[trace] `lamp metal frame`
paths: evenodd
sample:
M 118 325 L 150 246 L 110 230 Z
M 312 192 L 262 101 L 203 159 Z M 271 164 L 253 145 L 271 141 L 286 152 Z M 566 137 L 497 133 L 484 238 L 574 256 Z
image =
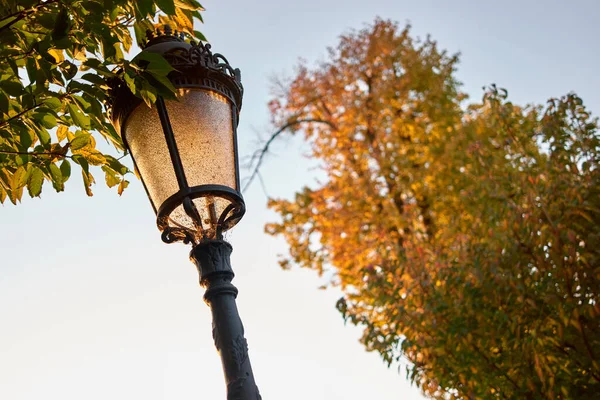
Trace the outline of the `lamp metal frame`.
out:
M 157 226 L 162 233 L 161 238 L 165 243 L 180 242 L 196 244 L 201 240 L 186 228 L 170 226 L 168 218 L 171 212 L 181 205 L 194 224 L 197 232 L 206 232 L 212 236 L 205 239 L 222 239 L 222 232 L 234 226 L 245 214 L 245 202 L 240 191 L 239 158 L 237 140 L 237 130 L 242 103 L 243 89 L 240 70 L 232 67 L 224 56 L 218 53 L 212 53 L 210 44 L 184 42 L 182 35 L 173 32 L 166 26 L 164 33 L 159 30 L 155 36 L 152 31 L 147 33 L 148 41 L 142 51 L 160 53 L 175 70 L 167 76 L 176 89 L 191 89 L 215 92 L 229 100 L 231 107 L 235 178 L 236 188 L 214 184 L 190 186 L 187 180 L 164 99 L 158 95 L 155 106 L 158 114 L 179 188 L 178 191 L 158 205 L 153 202 L 143 177 L 140 178 L 157 216 Z M 112 82 L 112 95 L 108 106 L 113 124 L 119 128 L 126 148 L 130 148 L 126 141 L 125 124 L 134 109 L 143 102 L 131 92 L 125 83 L 119 80 Z M 209 208 L 213 197 L 229 200 L 229 204 L 220 215 L 214 214 L 214 203 L 211 214 L 211 226 L 217 226 L 214 232 L 204 230 L 201 217 L 192 200 L 201 197 L 209 198 Z M 132 154 L 133 163 L 137 170 L 137 164 Z

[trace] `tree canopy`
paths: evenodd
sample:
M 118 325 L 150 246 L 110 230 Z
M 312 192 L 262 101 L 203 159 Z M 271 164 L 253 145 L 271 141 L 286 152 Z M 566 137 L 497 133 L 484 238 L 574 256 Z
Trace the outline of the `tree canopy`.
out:
M 126 175 L 131 172 L 115 156 L 99 150 L 96 146 L 97 139 L 103 139 L 115 149 L 124 151 L 121 140 L 106 117 L 104 105 L 109 87 L 106 80 L 118 76 L 125 80 L 131 90 L 148 103 L 155 102 L 157 94 L 173 97 L 174 89 L 166 78 L 171 68 L 162 57 L 147 56 L 142 59 L 125 60 L 125 55 L 132 47 L 135 39 L 138 44 L 143 43 L 147 30 L 154 30 L 154 23 L 167 24 L 190 37 L 205 39 L 200 32 L 194 30 L 194 21 L 201 20 L 202 6 L 195 0 L 0 0 L 0 204 L 8 198 L 14 204 L 21 200 L 25 187 L 30 197 L 40 196 L 44 182 L 49 180 L 56 191 L 64 191 L 64 185 L 71 175 L 71 167 L 74 162 L 80 168 L 86 194 L 92 195 L 91 186 L 95 180 L 90 166 L 100 167 L 108 186 L 117 188 L 119 195 L 128 186 Z
M 411 36 L 409 26 L 402 29 L 394 22 L 379 19 L 366 28 L 343 35 L 326 60 L 314 68 L 302 63 L 291 81 L 278 86 L 269 108 L 278 134 L 287 128 L 304 135 L 328 179 L 298 191 L 293 199 L 271 199 L 269 205 L 282 219 L 265 227 L 268 233 L 285 237 L 290 253 L 280 260 L 283 267 L 299 266 L 334 275 L 330 283 L 341 288 L 345 294 L 336 304 L 345 319 L 364 327 L 362 341 L 368 350 L 379 352 L 387 363 L 404 362 L 408 376 L 430 397 L 444 399 L 593 398 L 600 390 L 600 212 L 599 125 L 574 93 L 550 100 L 544 105 L 517 105 L 510 102 L 506 91 L 491 85 L 480 102 L 469 103 L 454 75 L 459 58 L 440 49 L 430 37 L 422 41 Z

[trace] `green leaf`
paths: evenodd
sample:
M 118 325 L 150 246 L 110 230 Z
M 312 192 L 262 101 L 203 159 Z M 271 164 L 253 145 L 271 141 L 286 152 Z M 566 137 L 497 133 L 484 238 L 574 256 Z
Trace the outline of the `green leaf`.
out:
M 18 77 L 19 75 L 19 67 L 17 64 L 16 60 L 12 58 L 7 58 L 6 61 L 12 70 L 13 72 L 13 76 Z
M 146 104 L 150 107 L 156 102 L 157 97 L 155 89 L 148 84 L 147 81 L 143 81 L 143 87 L 139 92 L 139 93 Z
M 59 66 L 66 80 L 70 80 L 70 79 L 74 78 L 78 71 L 78 69 L 76 65 L 71 62 L 67 60 L 64 60 Z
M 109 70 L 102 62 L 97 59 L 93 58 L 88 58 L 82 65 L 85 67 L 91 68 L 97 71 L 99 74 L 108 78 L 113 78 L 117 76 L 117 75 Z M 86 68 L 82 68 L 83 71 Z
M 21 83 L 19 82 L 12 81 L 8 80 L 5 80 L 0 82 L 0 88 L 4 90 L 5 92 L 11 96 L 15 97 L 19 97 L 22 93 L 23 91 L 23 87 Z
M 121 163 L 120 161 L 113 157 L 109 155 L 106 155 L 105 158 L 106 159 L 106 163 L 112 170 L 121 175 L 125 175 L 126 173 L 130 172 L 128 168 Z
M 102 16 L 105 11 L 105 9 L 104 5 L 98 3 L 93 1 L 86 1 L 84 7 L 91 12 L 89 14 L 94 16 L 100 20 L 102 19 Z
M 80 155 L 77 154 L 72 156 L 73 161 L 81 166 L 82 170 L 87 174 L 89 174 L 89 164 L 85 158 L 81 155 Z
M 17 17 L 18 16 L 12 16 L 7 18 L 6 18 L 1 21 L 0 22 L 0 28 L 2 28 L 12 23 Z
M 23 154 L 18 154 L 20 155 L 15 155 L 14 159 L 17 166 L 23 166 L 27 165 L 30 161 L 31 160 L 31 156 Z
M 36 92 L 40 93 L 41 92 L 46 88 L 46 84 L 48 80 L 48 76 L 46 70 L 43 68 L 38 68 L 36 71 L 36 77 L 35 82 L 37 86 L 36 88 Z
M 59 98 L 55 97 L 51 97 L 45 100 L 44 99 L 44 104 L 53 110 L 56 111 L 60 110 L 62 108 L 63 104 Z
M 89 110 L 88 110 L 91 106 L 91 104 L 81 96 L 73 95 L 72 97 L 75 101 L 79 107 L 79 109 L 89 114 Z
M 176 95 L 177 90 L 168 78 L 164 76 L 154 74 L 150 72 L 151 76 L 148 79 L 152 86 L 158 89 L 158 93 L 169 99 L 176 99 Z
M 82 133 L 77 134 L 74 139 L 70 141 L 72 150 L 77 150 L 82 148 L 86 146 L 90 143 L 91 134 L 82 132 Z
M 33 116 L 34 120 L 40 124 L 42 126 L 47 129 L 51 129 L 57 126 L 57 120 L 55 116 L 49 113 L 35 113 Z
M 31 171 L 27 185 L 28 192 L 31 197 L 38 197 L 42 191 L 42 187 L 44 179 L 44 176 L 42 170 L 34 166 Z
M 135 81 L 135 75 L 132 73 L 128 72 L 124 73 L 123 76 L 127 86 L 132 93 L 137 93 Z
M 154 2 L 151 0 L 139 0 L 134 3 L 137 10 L 142 18 L 143 20 L 147 15 L 151 15 L 154 16 L 155 12 L 154 7 Z M 145 30 L 144 33 L 145 35 Z
M 60 166 L 60 170 L 62 175 L 63 181 L 66 182 L 69 178 L 71 174 L 71 169 L 70 162 L 67 160 L 63 160 L 63 161 Z
M 56 22 L 56 18 L 57 14 L 53 13 L 42 13 L 36 16 L 36 22 L 40 24 L 43 27 L 50 30 L 55 28 Z
M 53 163 L 51 163 L 49 167 L 50 174 L 52 179 L 52 183 L 55 190 L 59 192 L 64 190 L 64 184 L 61 171 L 57 165 Z
M 36 78 L 36 76 L 37 66 L 34 58 L 32 57 L 26 59 L 26 67 L 27 75 L 29 79 L 30 82 L 34 82 Z
M 40 142 L 43 147 L 47 147 L 50 143 L 51 141 L 51 137 L 49 133 L 46 129 L 40 129 L 36 131 L 36 134 Z
M 73 104 L 69 104 L 68 107 L 70 116 L 71 116 L 76 125 L 77 125 L 85 129 L 90 129 L 90 118 L 86 115 L 80 111 L 80 110 L 77 106 Z
M 175 70 L 163 56 L 157 53 L 141 52 L 132 60 L 132 63 L 136 64 L 143 68 L 144 63 L 140 61 L 145 61 L 149 62 L 145 66 L 145 70 L 154 74 L 165 76 L 170 72 Z
M 207 39 L 203 33 L 199 31 L 195 30 L 192 32 L 194 32 L 195 38 L 206 43 Z
M 3 93 L 5 92 L 0 91 L 0 113 L 5 114 L 7 114 L 9 109 L 9 101 L 8 97 Z
M 202 16 L 199 10 L 197 10 L 192 12 L 192 16 L 198 19 L 200 22 L 204 23 L 204 21 Z M 203 12 L 204 10 L 204 9 L 201 5 L 200 8 Z
M 19 145 L 20 143 L 19 149 L 22 151 L 26 151 L 33 143 L 34 137 L 35 139 L 34 133 L 30 130 L 25 129 L 20 131 L 19 138 Z
M 115 52 L 114 57 L 115 62 L 119 62 L 125 59 L 122 48 L 123 44 L 121 43 L 114 43 L 113 46 Z
M 168 15 L 175 15 L 176 13 L 176 8 L 174 2 L 174 0 L 155 0 L 155 2 L 160 9 Z
M 87 73 L 83 75 L 82 74 L 81 78 L 99 86 L 107 86 L 107 81 L 102 78 L 98 75 L 90 73 Z
M 63 7 L 57 16 L 52 33 L 52 38 L 56 41 L 66 38 L 70 25 L 69 15 L 66 8 Z

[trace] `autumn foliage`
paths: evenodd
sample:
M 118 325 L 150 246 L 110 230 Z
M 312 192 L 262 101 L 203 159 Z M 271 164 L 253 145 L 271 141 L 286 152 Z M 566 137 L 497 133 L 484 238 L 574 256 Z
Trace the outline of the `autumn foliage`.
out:
M 418 40 L 390 21 L 376 20 L 372 26 L 342 36 L 338 47 L 329 51 L 328 60 L 313 68 L 301 64 L 290 84 L 280 85 L 270 105 L 274 124 L 304 134 L 327 176 L 325 182 L 300 190 L 293 200 L 270 200 L 270 206 L 282 216 L 279 222 L 267 225 L 266 232 L 286 238 L 290 255 L 281 260 L 283 267 L 299 266 L 333 274 L 332 285 L 340 286 L 345 294 L 336 305 L 346 319 L 365 328 L 362 340 L 367 349 L 378 352 L 390 365 L 399 361 L 406 366 L 408 376 L 428 395 L 434 398 L 496 399 L 592 398 L 600 393 L 600 184 L 598 125 L 575 94 L 549 100 L 546 105 L 520 106 L 509 102 L 506 91 L 493 86 L 486 91 L 481 103 L 468 104 L 454 75 L 458 58 L 439 49 L 432 39 Z

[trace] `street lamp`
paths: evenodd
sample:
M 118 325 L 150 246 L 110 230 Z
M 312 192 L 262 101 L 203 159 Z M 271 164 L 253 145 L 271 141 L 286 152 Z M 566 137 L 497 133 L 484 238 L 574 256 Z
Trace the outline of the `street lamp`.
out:
M 175 70 L 167 76 L 177 91 L 177 100 L 166 100 L 159 96 L 153 106 L 149 107 L 132 93 L 123 81 L 112 82 L 112 92 L 108 107 L 111 120 L 129 150 L 156 215 L 158 227 L 166 244 L 178 241 L 193 244 L 189 257 L 197 266 L 200 276 L 200 283 L 206 290 L 204 299 L 211 309 L 213 317 L 213 338 L 222 361 L 227 387 L 228 399 L 253 400 L 260 399 L 248 356 L 246 339 L 235 301 L 238 291 L 231 283 L 234 275 L 230 262 L 231 245 L 223 240 L 222 234 L 241 219 L 245 211 L 245 205 L 240 191 L 237 143 L 236 133 L 243 92 L 239 69 L 233 69 L 222 55 L 212 53 L 209 45 L 188 43 L 167 25 L 163 32 L 148 33 L 148 41 L 141 52 L 161 54 Z

